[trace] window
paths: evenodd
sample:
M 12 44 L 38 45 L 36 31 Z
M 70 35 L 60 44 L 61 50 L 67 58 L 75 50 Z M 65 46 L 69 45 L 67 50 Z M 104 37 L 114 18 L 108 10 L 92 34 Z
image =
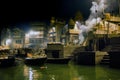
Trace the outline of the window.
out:
M 34 43 L 34 39 L 30 39 L 30 43 Z
M 16 40 L 17 45 L 18 44 L 21 44 L 23 42 L 20 40 Z

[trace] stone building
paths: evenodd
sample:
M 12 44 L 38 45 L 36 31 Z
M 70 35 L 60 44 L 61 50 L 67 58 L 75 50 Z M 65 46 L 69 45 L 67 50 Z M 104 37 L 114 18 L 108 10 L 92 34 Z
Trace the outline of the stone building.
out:
M 46 23 L 42 22 L 34 22 L 36 23 L 31 23 L 30 26 L 30 31 L 29 32 L 25 34 L 25 47 L 36 48 L 45 48 L 47 44 L 48 40 L 47 42 L 47 35 L 48 31 L 47 33 L 47 27 Z

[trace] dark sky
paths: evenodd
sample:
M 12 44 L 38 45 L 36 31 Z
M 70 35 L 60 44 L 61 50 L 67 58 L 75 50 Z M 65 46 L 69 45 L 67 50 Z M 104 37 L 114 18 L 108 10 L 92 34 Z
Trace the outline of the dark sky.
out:
M 12 1 L 11 0 L 4 2 L 0 2 L 0 24 L 3 25 L 11 25 L 11 24 L 13 25 L 19 23 L 23 23 L 31 21 L 31 22 L 34 21 L 49 21 L 52 16 L 59 18 L 70 19 L 68 18 L 74 17 L 74 16 L 77 11 L 81 11 L 84 17 L 87 18 L 90 12 L 89 10 L 91 6 L 91 0 L 41 0 L 37 1 L 33 0 L 32 2 L 32 0 L 26 1 L 14 1 L 16 0 Z

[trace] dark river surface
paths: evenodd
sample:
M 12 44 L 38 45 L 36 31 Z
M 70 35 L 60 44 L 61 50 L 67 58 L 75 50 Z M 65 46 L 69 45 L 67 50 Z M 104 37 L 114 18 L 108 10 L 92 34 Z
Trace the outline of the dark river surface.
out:
M 15 66 L 10 67 L 0 68 L 0 80 L 120 80 L 120 69 L 114 69 L 107 66 L 102 66 L 98 65 L 94 66 L 90 66 L 76 65 L 71 63 L 67 64 L 51 64 L 45 63 L 44 67 L 34 66 L 28 66 L 26 65 L 22 62 L 21 62 Z

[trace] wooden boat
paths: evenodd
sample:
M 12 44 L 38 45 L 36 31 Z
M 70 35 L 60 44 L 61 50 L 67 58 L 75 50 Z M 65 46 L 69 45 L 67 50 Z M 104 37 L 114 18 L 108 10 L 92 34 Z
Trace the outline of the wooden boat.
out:
M 45 61 L 46 63 L 47 57 L 45 54 L 44 56 L 42 55 L 30 56 L 30 53 L 29 56 L 25 58 L 24 63 L 27 65 L 40 66 L 44 65 Z
M 4 56 L 0 57 L 0 67 L 6 67 L 13 66 L 15 63 L 15 57 L 13 56 L 7 56 L 3 57 Z
M 68 64 L 68 62 L 72 59 L 70 58 L 48 58 L 46 62 L 47 63 L 60 64 Z

